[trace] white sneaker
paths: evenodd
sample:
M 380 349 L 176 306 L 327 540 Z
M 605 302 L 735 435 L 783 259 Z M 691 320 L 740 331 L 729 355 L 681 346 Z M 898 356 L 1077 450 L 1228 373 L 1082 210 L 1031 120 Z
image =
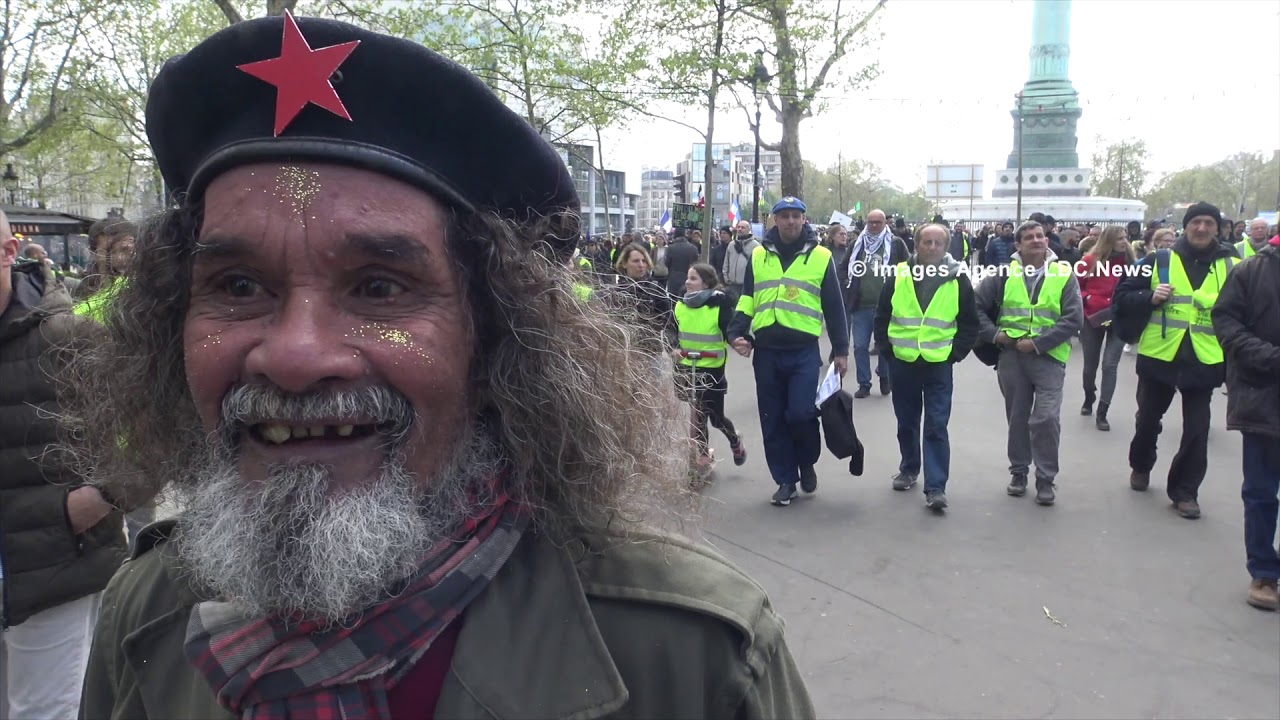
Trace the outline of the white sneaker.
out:
M 1132 354 L 1134 348 L 1130 345 L 1126 344 L 1124 347 L 1124 353 L 1131 354 Z

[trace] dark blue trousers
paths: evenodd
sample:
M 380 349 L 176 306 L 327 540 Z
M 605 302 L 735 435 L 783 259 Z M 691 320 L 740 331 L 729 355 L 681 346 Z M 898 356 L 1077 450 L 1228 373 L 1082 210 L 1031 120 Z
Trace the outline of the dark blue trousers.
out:
M 1280 550 L 1276 546 L 1277 513 L 1280 509 L 1277 493 L 1280 489 L 1280 447 L 1274 439 L 1259 434 L 1243 433 L 1243 482 L 1242 491 L 1247 569 L 1253 579 L 1280 579 Z
M 822 362 L 817 340 L 802 348 L 780 349 L 756 348 L 753 354 L 753 364 L 765 456 L 772 477 L 778 485 L 799 482 L 799 467 L 815 464 L 820 456 L 821 444 L 818 413 L 814 404 Z
M 950 455 L 948 425 L 952 406 L 953 370 L 951 362 L 935 363 L 907 363 L 892 357 L 890 367 L 894 385 L 892 397 L 897 423 L 897 437 L 900 449 L 900 473 L 919 476 L 923 459 L 924 491 L 944 491 L 948 480 Z M 923 444 L 921 429 L 921 414 L 923 413 Z

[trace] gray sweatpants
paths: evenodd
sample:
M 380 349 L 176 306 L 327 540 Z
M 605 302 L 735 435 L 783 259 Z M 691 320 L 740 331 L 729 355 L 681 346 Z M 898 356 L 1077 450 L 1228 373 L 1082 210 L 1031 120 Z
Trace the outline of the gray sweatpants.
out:
M 1001 352 L 997 371 L 1000 388 L 1005 400 L 1006 416 L 1009 428 L 1007 449 L 1011 474 L 1027 473 L 1034 461 L 1036 482 L 1053 482 L 1059 470 L 1060 418 L 1066 366 L 1048 356 L 1022 352 L 1007 347 Z

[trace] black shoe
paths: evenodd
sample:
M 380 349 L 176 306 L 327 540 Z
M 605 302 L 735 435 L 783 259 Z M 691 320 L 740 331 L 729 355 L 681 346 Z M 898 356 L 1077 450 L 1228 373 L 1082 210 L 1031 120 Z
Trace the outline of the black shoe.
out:
M 798 497 L 795 483 L 787 483 L 778 486 L 778 489 L 773 496 L 771 501 L 773 505 L 782 507 L 789 506 L 792 500 Z
M 1096 428 L 1100 431 L 1110 431 L 1110 425 L 1107 419 L 1107 412 L 1109 407 L 1109 403 L 1099 403 L 1095 423 Z
M 885 376 L 879 376 L 879 391 L 882 396 L 886 396 L 890 394 L 891 390 L 891 382 L 889 377 Z
M 1055 500 L 1055 496 L 1054 485 L 1052 481 L 1044 481 L 1038 478 L 1037 479 L 1036 487 L 1037 485 L 1036 503 L 1043 506 L 1050 506 L 1054 504 Z
M 1183 518 L 1190 519 L 1197 519 L 1201 517 L 1201 510 L 1196 500 L 1175 501 L 1174 506 L 1176 513 Z
M 893 476 L 893 489 L 897 491 L 904 491 L 908 490 L 916 484 L 917 480 L 916 476 L 903 473 L 900 473 Z
M 926 492 L 926 507 L 932 510 L 939 511 L 945 509 L 948 505 L 946 497 L 944 492 L 940 490 Z
M 735 443 L 731 444 L 731 450 L 734 462 L 736 466 L 741 466 L 745 464 L 747 460 L 747 454 L 741 437 L 739 437 Z
M 1087 416 L 1091 415 L 1093 411 L 1093 407 L 1096 397 L 1094 393 L 1086 392 L 1086 398 L 1082 406 L 1080 413 L 1083 416 Z
M 814 466 L 802 466 L 800 469 L 800 486 L 803 491 L 810 494 L 816 492 L 817 486 L 817 478 Z
M 1134 470 L 1131 473 L 1130 481 L 1131 489 L 1142 492 L 1148 489 L 1150 481 L 1150 472 L 1142 472 Z
M 860 399 L 867 398 L 870 394 L 870 386 L 864 386 L 860 385 L 854 395 L 854 398 Z
M 1024 473 L 1018 473 L 1013 475 L 1007 489 L 1008 496 L 1022 497 L 1026 494 L 1028 482 L 1028 476 Z

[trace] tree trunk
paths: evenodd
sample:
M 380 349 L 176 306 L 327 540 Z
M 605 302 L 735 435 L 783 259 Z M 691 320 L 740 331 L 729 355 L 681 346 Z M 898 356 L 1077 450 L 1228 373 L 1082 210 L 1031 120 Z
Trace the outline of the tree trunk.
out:
M 293 12 L 298 0 L 267 0 L 267 16 L 278 16 L 283 15 L 286 10 Z
M 784 100 L 782 118 L 782 130 L 780 143 L 781 167 L 781 191 L 783 196 L 803 198 L 803 160 L 800 152 L 799 137 L 800 125 L 804 112 L 792 102 Z
M 712 57 L 716 60 L 713 64 L 707 96 L 708 119 L 704 150 L 704 193 L 705 203 L 702 214 L 702 229 L 703 239 L 701 251 L 701 261 L 705 263 L 710 260 L 710 249 L 715 233 L 712 223 L 714 187 L 712 158 L 716 103 L 721 81 L 719 69 L 719 62 L 723 52 L 724 40 L 724 31 L 727 13 L 727 0 L 717 0 L 714 48 Z
M 609 193 L 609 189 L 605 172 L 605 165 L 603 155 L 603 146 L 600 127 L 596 126 L 595 131 L 598 149 L 598 162 L 599 166 L 598 171 L 602 190 L 601 194 L 603 198 L 605 214 L 606 237 L 612 239 L 612 232 L 610 216 Z M 590 204 L 592 214 L 594 214 L 594 199 L 593 197 Z

